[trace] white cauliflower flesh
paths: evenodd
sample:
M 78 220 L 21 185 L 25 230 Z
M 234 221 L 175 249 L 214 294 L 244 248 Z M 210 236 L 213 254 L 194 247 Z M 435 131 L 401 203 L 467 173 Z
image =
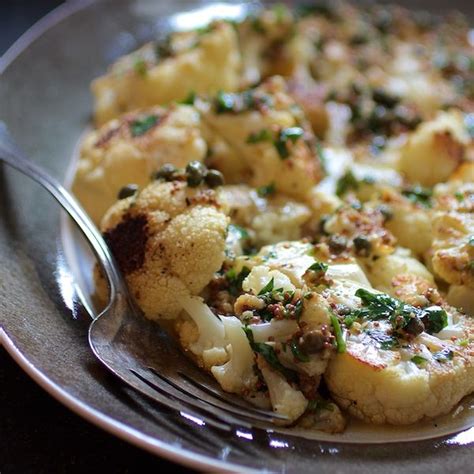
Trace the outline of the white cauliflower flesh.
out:
M 220 269 L 224 260 L 224 253 L 228 222 L 224 209 L 219 202 L 218 191 L 202 186 L 191 188 L 183 180 L 170 182 L 154 182 L 133 196 L 119 201 L 108 211 L 101 223 L 101 230 L 115 257 L 133 295 L 147 318 L 154 319 L 173 319 L 180 313 L 182 299 L 191 295 L 198 295 L 209 282 L 216 271 Z
M 116 63 L 107 74 L 94 80 L 91 87 L 95 97 L 95 121 L 100 125 L 124 112 L 134 109 L 154 105 L 162 105 L 185 99 L 190 92 L 203 93 L 215 93 L 220 90 L 235 91 L 239 84 L 239 74 L 241 66 L 241 59 L 236 34 L 231 25 L 225 22 L 215 22 L 205 33 L 193 32 L 182 32 L 172 33 L 165 48 L 160 49 L 155 45 L 150 45 L 123 58 Z
M 211 157 L 212 166 L 224 172 L 229 182 L 242 181 L 255 187 L 273 186 L 275 190 L 297 199 L 304 200 L 308 195 L 315 184 L 321 180 L 323 172 L 315 147 L 311 145 L 315 139 L 310 129 L 306 124 L 301 111 L 285 91 L 284 81 L 276 76 L 254 89 L 232 94 L 221 93 L 214 100 L 211 106 L 206 105 L 202 111 L 203 120 L 209 129 L 211 134 L 219 137 L 226 142 L 234 153 L 217 157 Z M 237 176 L 229 176 L 229 163 L 233 159 L 245 164 L 245 171 Z
M 305 203 L 299 202 L 279 194 L 275 194 L 274 187 L 264 188 L 265 196 L 262 190 L 256 190 L 244 185 L 227 185 L 222 187 L 223 198 L 229 206 L 229 212 L 233 223 L 252 231 L 252 242 L 256 247 L 288 240 L 296 240 L 303 237 L 305 225 L 311 217 L 311 210 Z
M 411 182 L 418 183 L 425 186 L 431 186 L 447 180 L 458 167 L 464 158 L 466 149 L 470 139 L 463 122 L 463 115 L 455 111 L 441 113 L 432 121 L 421 124 L 410 136 L 400 155 L 399 168 Z
M 174 105 L 169 108 L 155 107 L 127 114 L 107 123 L 100 128 L 89 133 L 83 140 L 73 190 L 87 212 L 97 224 L 108 209 L 115 202 L 122 187 L 131 184 L 142 187 L 148 184 L 151 174 L 167 162 L 178 168 L 185 167 L 189 161 L 203 161 L 206 155 L 207 146 L 200 132 L 200 118 L 198 113 L 193 107 L 182 105 Z
M 208 306 L 198 297 L 186 297 L 181 300 L 182 307 L 190 317 L 194 324 L 190 329 L 186 326 L 190 323 L 187 321 L 180 325 L 178 330 L 181 342 L 184 348 L 191 351 L 202 363 L 204 367 L 208 368 L 226 361 L 228 357 L 225 348 L 227 344 L 226 332 L 225 327 L 221 319 L 212 313 Z
M 273 410 L 278 414 L 287 417 L 289 422 L 296 421 L 305 411 L 308 405 L 308 401 L 305 397 L 302 392 L 296 389 L 290 385 L 283 375 L 272 369 L 262 357 L 258 357 L 257 361 L 258 365 L 269 391 L 270 398 Z
M 434 210 L 433 227 L 432 264 L 435 273 L 445 281 L 453 285 L 466 286 L 470 289 L 474 289 L 474 182 L 461 185 L 453 183 L 447 186 L 439 186 L 435 193 L 437 201 Z
M 336 355 L 330 362 L 324 376 L 328 387 L 336 402 L 355 416 L 373 424 L 388 423 L 398 425 L 413 423 L 426 417 L 434 417 L 447 413 L 466 395 L 474 391 L 474 360 L 473 356 L 474 326 L 472 321 L 449 307 L 431 306 L 425 309 L 409 306 L 384 294 L 366 291 L 360 295 L 364 302 L 363 308 L 353 314 L 354 321 L 345 334 L 345 351 Z M 434 295 L 432 291 L 426 291 L 425 297 Z M 396 317 L 396 310 L 401 315 Z
M 222 317 L 222 323 L 225 329 L 226 338 L 228 342 L 227 351 L 229 355 L 229 361 L 222 365 L 212 367 L 211 371 L 223 389 L 229 392 L 238 393 L 248 392 L 254 390 L 257 381 L 257 377 L 254 371 L 255 357 L 248 340 L 244 332 L 242 323 L 237 317 Z

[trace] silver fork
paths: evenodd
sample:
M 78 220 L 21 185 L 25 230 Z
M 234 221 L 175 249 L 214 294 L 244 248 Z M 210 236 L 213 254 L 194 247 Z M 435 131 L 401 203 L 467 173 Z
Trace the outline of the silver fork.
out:
M 112 372 L 122 380 L 143 394 L 195 421 L 228 431 L 238 428 L 269 427 L 269 423 L 287 418 L 272 412 L 259 409 L 235 396 L 223 392 L 215 381 L 196 367 L 158 325 L 145 319 L 131 297 L 111 252 L 98 230 L 77 201 L 58 181 L 29 159 L 25 155 L 15 143 L 4 124 L 0 121 L 0 160 L 26 175 L 48 190 L 75 222 L 88 240 L 109 282 L 110 294 L 109 304 L 92 322 L 89 329 L 89 344 L 96 357 Z

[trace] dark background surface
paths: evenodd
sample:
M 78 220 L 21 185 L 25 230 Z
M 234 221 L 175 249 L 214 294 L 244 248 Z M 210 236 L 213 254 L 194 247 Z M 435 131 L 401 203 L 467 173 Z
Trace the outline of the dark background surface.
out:
M 0 348 L 0 474 L 35 473 L 66 473 L 100 472 L 115 473 L 156 472 L 191 473 L 192 471 L 160 459 L 117 439 L 88 423 L 64 407 L 45 392 L 20 369 L 4 349 Z M 56 0 L 0 0 L 0 56 L 29 27 L 52 9 L 63 2 Z

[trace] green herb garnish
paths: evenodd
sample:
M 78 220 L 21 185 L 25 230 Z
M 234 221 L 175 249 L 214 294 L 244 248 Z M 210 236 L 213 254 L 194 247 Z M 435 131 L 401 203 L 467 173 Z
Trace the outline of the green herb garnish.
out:
M 326 273 L 329 267 L 328 266 L 326 263 L 317 261 L 318 262 L 313 263 L 306 271 L 313 271 L 317 273 L 322 273 L 322 274 Z
M 254 144 L 266 141 L 270 141 L 272 138 L 270 131 L 266 129 L 263 129 L 258 132 L 252 133 L 248 136 L 248 137 L 246 141 L 248 144 Z
M 288 127 L 290 128 L 285 128 L 280 131 L 276 140 L 275 139 L 274 145 L 281 159 L 283 160 L 288 158 L 290 154 L 287 145 L 290 140 L 293 144 L 300 138 L 304 135 L 303 129 L 299 127 Z
M 294 357 L 301 362 L 309 362 L 310 358 L 309 357 L 306 353 L 302 352 L 298 343 L 294 338 L 289 344 L 290 349 Z
M 428 330 L 431 333 L 437 333 L 439 332 L 448 325 L 448 318 L 447 314 L 445 310 L 438 306 L 433 306 L 422 310 L 422 319 L 427 322 Z
M 431 207 L 432 203 L 431 201 L 433 193 L 431 189 L 418 186 L 413 187 L 402 191 L 402 195 L 403 195 L 413 202 L 421 205 L 425 207 Z
M 230 93 L 226 93 L 219 91 L 216 98 L 216 113 L 224 113 L 233 112 L 236 104 L 235 98 L 235 94 Z
M 337 316 L 331 311 L 330 313 L 330 317 L 331 323 L 333 327 L 334 333 L 336 340 L 336 345 L 337 351 L 338 353 L 342 353 L 346 352 L 346 344 L 343 335 L 341 327 Z
M 276 189 L 275 183 L 270 183 L 270 184 L 262 186 L 257 188 L 257 192 L 258 196 L 262 197 L 267 197 L 275 193 Z
M 350 190 L 357 190 L 359 187 L 359 182 L 351 170 L 348 170 L 345 174 L 338 179 L 336 186 L 336 195 L 340 197 L 347 193 Z
M 248 267 L 244 266 L 241 271 L 237 274 L 234 268 L 231 269 L 225 273 L 225 277 L 226 277 L 229 283 L 229 292 L 234 296 L 238 295 L 242 290 L 242 284 L 243 280 L 247 277 L 250 272 L 250 270 Z
M 271 367 L 284 375 L 287 380 L 292 381 L 297 381 L 298 377 L 295 371 L 287 368 L 280 362 L 274 349 L 271 345 L 264 343 L 258 343 L 254 341 L 253 333 L 251 329 L 246 325 L 243 329 L 249 341 L 251 347 L 253 351 L 259 353 Z
M 310 400 L 307 407 L 307 411 L 316 412 L 321 410 L 325 410 L 334 411 L 334 404 L 329 401 L 322 399 L 312 399 L 314 400 Z
M 264 295 L 273 291 L 274 287 L 274 277 L 272 277 L 268 283 L 262 288 L 258 294 L 258 296 Z
M 158 117 L 154 115 L 150 115 L 142 119 L 138 119 L 130 123 L 130 127 L 131 133 L 134 137 L 143 135 L 144 134 L 155 126 L 158 122 Z
M 416 355 L 409 359 L 417 365 L 422 365 L 426 363 L 428 361 L 425 358 L 418 355 Z
M 327 158 L 324 150 L 321 144 L 322 143 L 317 142 L 315 146 L 316 147 L 316 151 L 321 167 L 321 168 L 326 175 L 328 172 L 327 162 Z
M 178 103 L 185 105 L 194 105 L 195 101 L 197 97 L 196 93 L 194 91 L 190 91 L 186 98 L 184 99 L 180 102 Z
M 357 319 L 363 319 L 371 321 L 384 319 L 389 320 L 396 331 L 403 329 L 407 332 L 416 335 L 425 330 L 431 334 L 439 332 L 448 325 L 448 319 L 446 311 L 438 306 L 433 306 L 426 308 L 418 308 L 405 303 L 386 294 L 382 293 L 372 293 L 360 287 L 354 294 L 361 299 L 363 307 L 352 312 L 351 316 Z M 415 319 L 419 321 L 412 321 Z

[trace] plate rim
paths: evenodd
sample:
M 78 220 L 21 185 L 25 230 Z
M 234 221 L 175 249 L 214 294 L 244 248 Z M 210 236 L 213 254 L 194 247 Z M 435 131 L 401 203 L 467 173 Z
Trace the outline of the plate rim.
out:
M 176 447 L 155 437 L 146 434 L 94 408 L 72 395 L 48 377 L 24 355 L 13 339 L 2 325 L 0 325 L 0 345 L 5 348 L 16 363 L 31 379 L 56 400 L 88 422 L 110 434 L 142 449 L 152 454 L 190 468 L 211 470 L 212 472 L 253 473 L 262 471 L 228 461 L 220 461 L 212 457 L 196 453 L 187 449 Z M 94 4 L 101 3 L 100 0 L 67 0 L 62 4 L 55 8 L 36 22 L 21 35 L 5 52 L 0 58 L 0 77 L 7 69 L 24 51 L 49 30 L 76 13 Z

